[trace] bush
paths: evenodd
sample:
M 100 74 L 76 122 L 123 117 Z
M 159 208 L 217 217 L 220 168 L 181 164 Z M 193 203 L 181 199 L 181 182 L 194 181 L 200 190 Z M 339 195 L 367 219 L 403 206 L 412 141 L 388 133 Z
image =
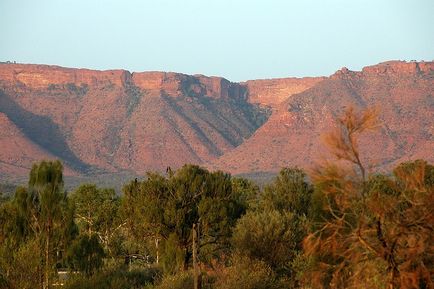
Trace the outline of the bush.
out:
M 274 270 L 286 272 L 287 267 L 299 250 L 301 239 L 305 234 L 302 230 L 301 221 L 289 213 L 281 213 L 275 210 L 260 212 L 249 212 L 239 220 L 234 230 L 232 243 L 237 252 L 245 256 L 266 262 Z
M 103 264 L 104 250 L 97 236 L 93 235 L 90 237 L 86 235 L 83 235 L 76 240 L 71 246 L 68 251 L 68 262 L 72 268 L 80 271 L 88 276 L 92 275 L 101 268 Z
M 90 277 L 86 277 L 85 275 L 80 275 L 72 277 L 63 288 L 66 289 L 74 289 L 78 288 L 83 289 L 91 289 L 95 288 L 102 289 L 126 289 L 124 288 L 138 289 L 151 284 L 161 275 L 160 270 L 155 268 L 148 268 L 140 270 L 136 269 L 131 271 L 126 270 L 125 266 L 120 268 L 117 268 L 100 272 Z
M 234 256 L 232 265 L 217 274 L 217 279 L 215 285 L 215 289 L 265 289 L 263 288 L 272 289 L 288 288 L 283 282 L 277 278 L 273 271 L 264 261 L 254 260 L 244 256 Z
M 160 284 L 157 284 L 159 285 L 154 288 L 157 289 L 190 289 L 194 288 L 193 279 L 193 275 L 191 271 L 187 271 L 183 272 L 180 272 L 175 275 L 169 275 L 163 278 Z
M 34 239 L 30 239 L 25 243 L 21 244 L 18 248 L 13 249 L 7 246 L 0 246 L 0 288 L 14 288 L 27 289 L 35 288 L 35 285 L 40 276 L 39 274 L 38 267 L 41 263 L 41 259 L 37 253 L 39 249 L 38 241 Z

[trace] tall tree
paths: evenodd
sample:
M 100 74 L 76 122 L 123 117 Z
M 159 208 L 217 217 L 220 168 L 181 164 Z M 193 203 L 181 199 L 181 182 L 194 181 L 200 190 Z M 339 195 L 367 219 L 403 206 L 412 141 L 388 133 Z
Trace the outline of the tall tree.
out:
M 140 182 L 133 181 L 124 188 L 125 199 L 124 206 L 125 210 L 130 217 L 129 225 L 135 232 L 140 234 L 138 238 L 154 238 L 162 241 L 163 262 L 169 270 L 173 270 L 175 263 L 184 270 L 188 267 L 192 254 L 192 228 L 194 223 L 199 226 L 199 247 L 202 252 L 201 257 L 206 253 L 212 254 L 228 245 L 232 227 L 244 211 L 246 205 L 233 189 L 230 175 L 219 172 L 211 172 L 194 165 L 186 165 L 175 173 L 169 173 L 168 177 L 153 173 L 148 173 L 146 181 Z
M 75 219 L 82 233 L 87 234 L 89 238 L 94 235 L 98 236 L 99 240 L 110 253 L 112 255 L 111 248 L 115 238 L 124 225 L 124 221 L 119 214 L 120 200 L 113 189 L 102 189 L 93 184 L 83 184 L 70 195 L 70 198 L 75 207 Z
M 63 188 L 62 164 L 58 161 L 43 161 L 32 166 L 29 178 L 28 188 L 19 187 L 11 200 L 2 206 L 0 215 L 7 216 L 7 221 L 1 224 L 2 233 L 0 237 L 0 243 L 2 251 L 2 258 L 6 259 L 10 265 L 6 273 L 10 285 L 25 288 L 30 287 L 35 289 L 35 283 L 39 283 L 42 288 L 49 288 L 52 282 L 51 277 L 54 272 L 54 264 L 57 254 L 66 247 L 68 242 L 72 239 L 74 223 L 71 219 L 65 194 Z M 29 276 L 39 275 L 32 280 L 20 277 L 23 273 Z
M 28 207 L 30 214 L 30 225 L 34 232 L 37 238 L 42 244 L 44 260 L 44 270 L 42 288 L 50 288 L 51 284 L 50 277 L 53 271 L 54 238 L 56 231 L 62 229 L 63 214 L 62 210 L 66 202 L 66 195 L 63 189 L 63 167 L 60 161 L 42 161 L 41 163 L 33 165 L 29 177 L 29 200 Z

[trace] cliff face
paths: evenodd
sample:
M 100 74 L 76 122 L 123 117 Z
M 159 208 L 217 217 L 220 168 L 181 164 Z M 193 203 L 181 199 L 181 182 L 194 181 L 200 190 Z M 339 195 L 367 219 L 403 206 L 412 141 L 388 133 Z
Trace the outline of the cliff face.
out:
M 97 71 L 38 65 L 2 64 L 0 68 L 0 111 L 9 122 L 15 126 L 28 141 L 45 153 L 33 158 L 23 158 L 14 163 L 18 167 L 29 167 L 34 160 L 44 158 L 61 158 L 69 166 L 77 172 L 130 170 L 141 173 L 147 170 L 163 170 L 168 166 L 178 167 L 189 162 L 202 164 L 239 145 L 267 120 L 269 114 L 268 110 L 247 102 L 247 96 L 245 87 L 218 77 L 192 76 L 175 73 L 154 72 L 136 73 L 121 70 L 105 71 Z M 4 130 L 11 130 L 9 124 Z
M 32 162 L 42 159 L 61 158 L 65 163 L 68 174 L 85 174 L 91 172 L 114 172 L 127 170 L 142 174 L 146 170 L 164 170 L 168 166 L 175 168 L 187 163 L 195 163 L 236 173 L 258 171 L 277 171 L 280 167 L 297 165 L 308 168 L 314 160 L 328 155 L 320 142 L 320 135 L 331 128 L 334 117 L 349 105 L 361 108 L 371 104 L 380 108 L 383 126 L 374 136 L 361 140 L 366 161 L 383 167 L 408 158 L 423 158 L 433 161 L 434 139 L 433 123 L 434 115 L 434 62 L 409 63 L 396 61 L 377 64 L 356 72 L 344 68 L 329 77 L 256 80 L 239 83 L 233 83 L 223 78 L 160 72 L 131 73 L 124 70 L 99 71 L 40 65 L 0 64 L 0 175 L 26 175 Z
M 253 103 L 259 103 L 263 105 L 276 106 L 287 99 L 290 96 L 302 92 L 318 83 L 327 78 L 323 77 L 306 77 L 304 78 L 283 78 L 277 79 L 255 80 L 251 80 L 241 84 L 247 88 L 249 97 L 249 101 Z
M 376 131 L 363 136 L 359 145 L 364 162 L 374 169 L 379 169 L 412 159 L 422 158 L 434 162 L 434 63 L 397 62 L 383 63 L 365 68 L 360 72 L 351 71 L 345 68 L 307 90 L 288 98 L 273 114 L 265 124 L 248 140 L 238 147 L 214 162 L 214 168 L 226 168 L 237 173 L 253 171 L 276 171 L 279 167 L 294 166 L 309 167 L 319 160 L 330 157 L 321 140 L 321 135 L 331 130 L 334 125 L 334 119 L 347 107 L 352 106 L 359 110 L 369 106 L 377 107 L 380 113 L 382 126 Z

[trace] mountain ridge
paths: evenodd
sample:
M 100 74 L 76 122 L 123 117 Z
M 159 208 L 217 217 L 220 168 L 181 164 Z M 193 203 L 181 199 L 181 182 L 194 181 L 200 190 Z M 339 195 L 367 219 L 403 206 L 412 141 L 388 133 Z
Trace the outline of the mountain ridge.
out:
M 191 162 L 212 168 L 238 173 L 278 170 L 281 166 L 296 165 L 304 167 L 313 165 L 314 152 L 321 151 L 319 135 L 332 125 L 333 118 L 342 108 L 343 103 L 361 108 L 367 105 L 382 105 L 386 108 L 384 116 L 390 127 L 377 135 L 381 148 L 386 152 L 382 161 L 391 163 L 412 155 L 432 160 L 434 148 L 433 137 L 433 106 L 434 63 L 392 61 L 366 67 L 359 71 L 350 71 L 345 67 L 328 77 L 285 78 L 254 80 L 237 83 L 224 78 L 168 72 L 130 72 L 126 70 L 109 70 L 103 71 L 34 64 L 0 64 L 0 120 L 4 133 L 0 135 L 0 144 L 4 148 L 0 154 L 0 175 L 21 174 L 34 162 L 42 158 L 59 158 L 63 160 L 69 175 L 129 171 L 140 174 L 147 170 L 163 171 L 169 166 L 175 168 Z M 412 116 L 406 126 L 396 124 L 400 117 L 405 116 L 404 112 Z M 377 148 L 368 142 L 366 146 L 378 157 Z M 388 108 L 389 104 L 394 106 L 393 110 Z M 412 102 L 420 102 L 419 107 Z M 403 113 L 397 112 L 400 106 Z

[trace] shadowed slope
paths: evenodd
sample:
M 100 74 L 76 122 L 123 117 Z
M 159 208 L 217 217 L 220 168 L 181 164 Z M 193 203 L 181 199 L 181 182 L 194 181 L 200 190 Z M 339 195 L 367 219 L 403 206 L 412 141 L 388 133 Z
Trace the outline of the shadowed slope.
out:
M 396 61 L 366 67 L 360 73 L 342 69 L 330 77 L 256 80 L 238 84 L 219 77 L 193 76 L 177 73 L 154 72 L 132 73 L 122 70 L 97 71 L 40 65 L 0 64 L 0 110 L 4 115 L 6 132 L 0 144 L 12 148 L 7 136 L 9 131 L 18 130 L 21 141 L 34 148 L 35 158 L 60 157 L 66 164 L 82 173 L 113 173 L 124 171 L 141 174 L 147 170 L 164 170 L 169 166 L 176 168 L 186 163 L 195 163 L 236 173 L 276 171 L 285 166 L 310 166 L 314 161 L 328 156 L 320 141 L 320 135 L 330 129 L 334 122 L 333 118 L 349 105 L 359 108 L 375 105 L 379 108 L 383 124 L 379 130 L 361 142 L 362 155 L 368 156 L 364 161 L 381 168 L 408 159 L 423 158 L 433 162 L 434 76 L 434 62 L 409 63 Z M 6 164 L 12 159 L 25 159 L 28 155 L 18 148 L 11 159 L 6 152 L 0 158 L 0 173 L 13 173 L 14 168 Z M 16 166 L 27 166 L 28 161 L 17 161 Z
M 25 136 L 44 150 L 61 159 L 71 166 L 83 173 L 130 171 L 141 173 L 146 170 L 164 170 L 168 166 L 179 167 L 186 163 L 206 163 L 239 145 L 267 120 L 269 113 L 267 109 L 247 101 L 246 89 L 242 86 L 217 77 L 193 76 L 175 73 L 154 72 L 136 73 L 121 70 L 105 71 L 95 71 L 83 69 L 72 69 L 53 66 L 12 64 L 1 64 L 0 68 L 1 110 L 21 129 Z

